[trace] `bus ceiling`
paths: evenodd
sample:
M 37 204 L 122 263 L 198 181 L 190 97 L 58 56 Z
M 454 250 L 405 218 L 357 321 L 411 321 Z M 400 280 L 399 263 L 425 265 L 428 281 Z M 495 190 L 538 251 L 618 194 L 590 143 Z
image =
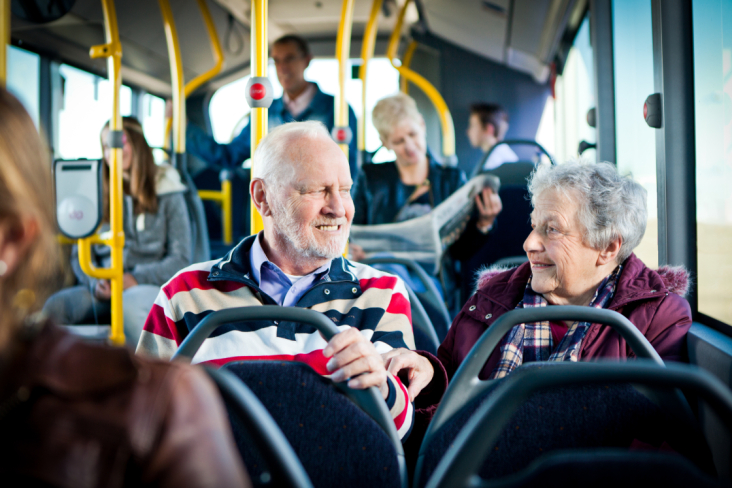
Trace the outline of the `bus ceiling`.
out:
M 416 0 L 407 11 L 403 31 L 405 37 L 427 33 L 512 69 L 529 74 L 540 84 L 548 80 L 552 60 L 561 59 L 587 10 L 589 0 L 485 0 L 477 2 L 455 2 L 451 0 Z M 13 15 L 11 33 L 14 43 L 103 76 L 107 75 L 105 61 L 88 59 L 88 46 L 104 42 L 103 15 L 99 0 L 67 0 L 74 4 L 69 13 L 52 22 L 36 23 Z M 161 16 L 157 3 L 146 0 L 126 0 L 116 5 L 121 40 L 124 52 L 122 72 L 124 82 L 161 96 L 170 96 L 171 90 L 168 57 Z M 293 33 L 309 39 L 314 56 L 333 56 L 342 0 L 271 0 L 269 7 L 268 35 L 271 41 L 284 34 Z M 224 46 L 225 65 L 221 73 L 204 87 L 210 90 L 248 74 L 250 53 L 249 32 L 251 0 L 208 0 L 212 18 Z M 206 28 L 195 0 L 177 0 L 174 12 L 176 22 L 186 34 L 180 40 L 185 79 L 192 79 L 211 68 L 211 55 Z M 382 55 L 403 0 L 385 0 L 378 27 L 376 56 Z M 360 58 L 361 40 L 370 14 L 371 1 L 359 0 L 354 4 L 351 58 Z M 48 0 L 14 0 L 14 4 L 48 3 Z

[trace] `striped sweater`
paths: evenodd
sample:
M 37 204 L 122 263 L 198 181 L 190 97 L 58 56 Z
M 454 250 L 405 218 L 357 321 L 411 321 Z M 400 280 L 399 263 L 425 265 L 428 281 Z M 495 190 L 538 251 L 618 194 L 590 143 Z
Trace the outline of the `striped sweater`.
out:
M 249 254 L 255 236 L 245 239 L 222 259 L 192 265 L 180 271 L 161 288 L 145 324 L 137 349 L 140 354 L 166 359 L 170 359 L 188 333 L 210 313 L 232 307 L 267 305 L 276 305 L 275 301 L 261 290 L 252 277 Z M 414 338 L 411 323 L 411 308 L 404 283 L 397 277 L 339 257 L 331 262 L 330 270 L 301 297 L 296 306 L 323 312 L 341 331 L 354 326 L 374 344 L 380 355 L 400 346 L 414 350 Z M 288 322 L 255 321 L 222 325 L 204 342 L 192 362 L 220 366 L 228 362 L 246 360 L 292 360 L 306 363 L 319 373 L 327 376 L 326 359 L 322 353 L 327 343 L 312 326 Z M 411 429 L 414 413 L 406 388 L 398 378 L 388 374 L 389 394 L 386 400 L 400 436 L 404 439 Z

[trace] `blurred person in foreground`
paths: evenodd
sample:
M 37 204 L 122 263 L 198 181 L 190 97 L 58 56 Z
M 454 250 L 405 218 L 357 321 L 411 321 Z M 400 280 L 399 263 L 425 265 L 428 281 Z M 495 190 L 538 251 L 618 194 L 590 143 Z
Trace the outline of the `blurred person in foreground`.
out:
M 188 487 L 249 486 L 215 388 L 200 370 L 186 366 L 136 358 L 127 349 L 87 344 L 52 324 L 39 309 L 55 285 L 60 270 L 49 159 L 32 121 L 18 100 L 0 87 L 0 288 L 0 475 L 4 486 L 53 486 L 64 487 L 139 486 Z

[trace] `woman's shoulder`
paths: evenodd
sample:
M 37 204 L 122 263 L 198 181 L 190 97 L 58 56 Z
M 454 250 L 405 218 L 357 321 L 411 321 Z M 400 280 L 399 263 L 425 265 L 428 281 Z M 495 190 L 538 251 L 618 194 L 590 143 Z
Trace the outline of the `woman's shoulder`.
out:
M 361 165 L 360 172 L 362 173 L 370 180 L 376 178 L 393 177 L 394 175 L 398 175 L 398 169 L 395 161 L 388 161 L 390 162 L 376 163 L 369 163 Z
M 158 166 L 156 177 L 156 192 L 159 197 L 167 194 L 180 193 L 187 191 L 187 187 L 183 183 L 180 174 L 175 168 L 168 164 L 163 163 Z

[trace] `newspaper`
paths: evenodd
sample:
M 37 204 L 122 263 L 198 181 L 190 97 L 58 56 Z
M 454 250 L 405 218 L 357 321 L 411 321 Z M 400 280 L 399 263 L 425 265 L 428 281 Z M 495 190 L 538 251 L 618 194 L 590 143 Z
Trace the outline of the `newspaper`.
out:
M 377 225 L 351 225 L 350 241 L 361 246 L 368 258 L 377 253 L 387 253 L 397 257 L 411 259 L 421 264 L 427 272 L 436 275 L 439 271 L 443 255 L 446 249 L 460 237 L 472 215 L 475 204 L 475 197 L 485 188 L 490 188 L 497 194 L 501 183 L 498 178 L 489 174 L 482 174 L 474 177 L 439 205 L 423 216 L 402 222 Z

